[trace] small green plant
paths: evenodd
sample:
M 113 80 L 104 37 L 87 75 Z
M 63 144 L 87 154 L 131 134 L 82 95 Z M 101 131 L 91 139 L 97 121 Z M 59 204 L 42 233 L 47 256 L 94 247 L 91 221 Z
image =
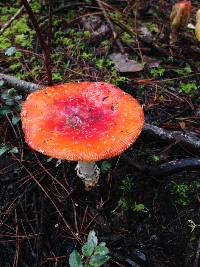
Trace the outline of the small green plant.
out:
M 106 48 L 108 48 L 110 45 L 110 41 L 106 39 L 105 41 L 104 39 L 101 43 L 101 45 L 105 47 Z
M 39 13 L 41 9 L 41 5 L 40 1 L 34 1 L 30 2 L 31 7 L 34 13 Z
M 140 203 L 136 203 L 130 208 L 135 212 L 141 212 L 145 213 L 149 211 L 145 206 L 144 204 Z
M 111 83 L 117 86 L 120 86 L 124 84 L 124 83 L 129 81 L 129 79 L 127 77 L 119 75 L 119 74 L 113 66 L 112 67 L 113 63 L 111 62 L 109 62 L 108 66 L 107 66 L 110 70 L 108 79 L 106 79 L 106 82 Z
M 186 67 L 179 69 L 175 69 L 174 71 L 179 75 L 187 75 L 193 72 L 192 71 L 192 70 L 189 64 L 186 64 Z
M 91 53 L 83 52 L 81 55 L 82 58 L 87 61 L 88 60 L 93 60 L 91 59 L 95 56 Z
M 191 234 L 195 229 L 200 227 L 200 224 L 196 224 L 193 220 L 188 220 L 189 226 L 191 229 Z
M 110 15 L 113 19 L 120 20 L 122 19 L 122 13 L 121 13 L 117 11 L 113 12 L 109 12 L 109 17 Z
M 62 39 L 61 37 L 61 41 L 60 39 L 61 43 L 63 43 L 63 45 L 67 46 L 69 48 L 73 48 L 74 47 L 73 40 L 70 38 L 64 38 Z
M 188 205 L 190 202 L 190 188 L 187 184 L 183 183 L 177 184 L 176 182 L 172 181 L 172 187 L 176 197 L 176 200 L 175 200 L 177 204 L 184 206 Z
M 52 74 L 52 80 L 55 81 L 62 81 L 62 76 L 59 72 L 55 72 L 53 73 Z
M 4 36 L 0 36 L 0 49 L 7 49 L 11 46 L 11 42 L 10 42 L 9 38 L 8 38 Z
M 83 34 L 84 37 L 87 38 L 91 38 L 92 35 L 90 31 L 84 31 Z
M 138 84 L 138 88 L 137 92 L 138 96 L 143 96 L 145 93 L 145 88 L 144 84 L 140 84 L 139 86 Z
M 116 85 L 119 86 L 125 83 L 126 81 L 127 83 L 129 79 L 127 77 L 121 76 L 117 76 L 115 80 L 112 82 Z
M 129 44 L 130 45 L 134 43 L 135 42 L 135 38 L 128 34 L 129 33 L 124 32 L 121 37 L 122 41 L 125 43 Z
M 11 147 L 10 145 L 6 145 L 2 144 L 1 146 L 0 144 L 0 155 L 1 157 L 4 153 L 8 152 L 6 153 L 13 153 L 14 154 L 19 153 L 18 148 L 16 147 Z
M 112 211 L 111 210 L 112 214 L 117 214 L 128 210 L 129 208 L 129 204 L 125 197 L 121 197 L 118 201 L 116 206 Z
M 109 251 L 104 242 L 102 242 L 98 244 L 98 240 L 94 231 L 90 231 L 88 236 L 87 241 L 82 247 L 82 251 L 81 255 L 77 250 L 72 250 L 74 251 L 70 254 L 69 261 L 69 266 L 72 267 L 98 267 L 102 266 L 110 259 L 109 252 Z
M 19 111 L 21 110 L 22 102 L 22 96 L 18 94 L 17 90 L 13 88 L 5 90 L 1 93 L 0 97 L 2 100 L 3 104 L 0 108 L 0 118 L 9 114 L 12 116 L 11 119 L 12 124 L 15 125 L 20 121 L 20 117 L 18 115 L 14 115 L 14 112 L 12 111 Z M 0 86 L 3 86 L 3 82 L 2 84 Z M 5 149 L 4 147 L 3 150 Z M 8 148 L 7 150 L 9 150 Z
M 152 160 L 155 162 L 159 162 L 160 160 L 160 156 L 158 155 L 153 154 L 152 156 Z
M 18 93 L 16 89 L 12 88 L 10 89 L 8 89 L 2 92 L 0 96 L 3 101 L 5 105 L 9 106 L 13 106 L 17 104 L 19 107 L 20 108 L 22 104 L 22 96 L 19 94 Z
M 142 213 L 150 211 L 145 207 L 145 205 L 141 203 L 136 203 L 136 202 L 133 198 L 133 194 L 132 194 L 134 186 L 134 183 L 132 177 L 127 176 L 123 179 L 122 179 L 120 187 L 120 192 L 121 190 L 122 194 L 119 199 L 116 206 L 112 211 L 111 213 L 115 215 L 116 214 L 122 213 L 127 211 L 131 211 L 133 213 Z
M 150 69 L 150 75 L 155 78 L 160 78 L 164 76 L 165 70 L 165 69 L 161 67 L 158 67 Z
M 196 91 L 198 87 L 196 83 L 194 82 L 191 82 L 187 83 L 182 83 L 180 84 L 180 88 L 181 92 L 191 95 Z
M 110 170 L 111 166 L 111 163 L 108 161 L 103 161 L 101 165 L 101 173 L 106 173 Z
M 133 179 L 131 177 L 127 176 L 124 180 L 123 178 L 120 188 L 125 194 L 130 193 L 134 185 Z
M 146 22 L 145 25 L 147 28 L 151 33 L 155 33 L 159 32 L 159 30 L 157 24 L 150 22 Z
M 112 65 L 113 67 L 113 63 L 112 60 L 104 58 L 98 58 L 100 59 L 96 59 L 95 64 L 98 69 L 108 68 L 109 69 Z

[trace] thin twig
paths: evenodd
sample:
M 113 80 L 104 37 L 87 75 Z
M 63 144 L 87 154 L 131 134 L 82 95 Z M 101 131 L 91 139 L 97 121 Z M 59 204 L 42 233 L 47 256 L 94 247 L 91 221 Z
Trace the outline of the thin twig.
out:
M 35 30 L 37 35 L 40 42 L 40 44 L 43 50 L 45 62 L 46 71 L 47 73 L 48 85 L 51 85 L 52 83 L 52 79 L 51 66 L 50 61 L 51 63 L 50 57 L 49 48 L 44 39 L 40 28 L 38 23 L 32 10 L 27 0 L 21 0 L 27 12 Z
M 136 11 L 134 13 L 134 22 L 135 34 L 136 32 L 135 36 L 136 44 L 139 51 L 139 53 L 143 67 L 144 65 L 143 54 L 142 54 L 139 41 L 138 41 L 137 26 L 137 8 Z
M 53 10 L 53 0 L 49 0 L 49 16 L 48 31 L 47 42 L 47 46 L 46 50 L 47 48 L 46 54 L 47 52 L 47 63 L 50 67 L 51 69 L 51 58 L 52 42 L 52 26 Z M 50 77 L 51 81 L 49 84 L 49 85 L 52 84 L 52 76 Z
M 13 264 L 13 267 L 17 267 L 18 265 L 19 258 L 20 246 L 18 234 L 19 230 L 18 221 L 17 211 L 15 208 L 15 216 L 16 232 L 16 251 Z
M 106 11 L 101 1 L 100 0 L 96 0 L 98 5 L 102 11 L 103 15 L 104 15 L 105 19 L 109 26 L 112 32 L 114 40 L 116 41 L 116 43 L 118 46 L 121 53 L 124 53 L 124 49 L 122 44 L 120 40 L 118 39 L 117 38 L 117 34 L 116 32 L 113 24 L 108 16 Z
M 11 17 L 9 21 L 8 21 L 2 26 L 0 30 L 0 34 L 2 34 L 12 23 L 22 12 L 24 8 L 24 6 L 20 7 L 16 13 Z M 29 2 L 32 0 L 27 0 L 29 4 Z
M 181 159 L 168 162 L 155 167 L 153 165 L 152 167 L 148 165 L 143 165 L 128 156 L 127 156 L 123 154 L 121 157 L 124 160 L 131 166 L 136 170 L 154 177 L 161 177 L 168 176 L 172 174 L 184 171 L 196 171 L 200 170 L 200 158 L 195 158 Z

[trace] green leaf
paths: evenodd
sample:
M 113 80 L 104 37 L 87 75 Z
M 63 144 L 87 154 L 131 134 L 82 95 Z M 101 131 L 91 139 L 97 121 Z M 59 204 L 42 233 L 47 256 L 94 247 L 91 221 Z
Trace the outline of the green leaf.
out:
M 0 116 L 4 116 L 10 113 L 11 112 L 10 108 L 6 107 L 1 107 L 0 110 Z
M 13 116 L 12 119 L 12 124 L 15 125 L 20 121 L 20 117 L 16 116 Z
M 98 239 L 97 238 L 94 230 L 93 230 L 91 231 L 90 231 L 88 235 L 87 242 L 92 241 L 93 241 L 93 242 L 95 246 L 96 247 L 98 243 Z
M 10 56 L 12 56 L 14 53 L 15 55 L 16 49 L 15 47 L 10 47 L 10 49 L 9 47 L 5 53 L 5 55 Z
M 97 267 L 101 266 L 109 260 L 111 258 L 107 255 L 93 255 L 90 259 L 89 264 L 93 266 L 93 267 Z
M 0 87 L 4 85 L 4 80 L 0 80 Z
M 19 151 L 17 147 L 13 147 L 13 148 L 9 150 L 9 153 L 13 153 L 14 154 L 19 153 Z
M 76 250 L 72 250 L 74 251 L 70 254 L 69 261 L 69 263 L 70 267 L 81 267 L 83 266 L 81 258 L 81 256 Z
M 92 255 L 94 251 L 95 247 L 95 245 L 93 241 L 91 240 L 88 241 L 83 245 L 82 250 L 82 254 L 87 257 Z
M 16 91 L 14 88 L 10 88 L 12 89 L 5 90 L 1 95 L 1 98 L 4 100 L 6 105 L 12 106 L 14 104 L 14 100 L 13 96 Z
M 52 73 L 52 80 L 55 81 L 61 81 L 62 80 L 62 76 L 59 72 L 56 72 Z
M 53 158 L 49 157 L 46 161 L 46 162 L 50 162 Z
M 111 167 L 111 165 L 109 161 L 103 161 L 101 165 L 101 172 L 104 173 L 108 172 L 108 171 Z
M 107 255 L 109 252 L 108 247 L 107 249 L 106 244 L 107 243 L 103 242 L 99 244 L 95 249 L 94 255 L 98 254 L 104 256 L 102 255 Z
M 10 147 L 6 145 L 4 145 L 0 147 L 0 156 L 1 156 L 10 149 Z
M 9 106 L 13 106 L 14 104 L 14 100 L 10 98 L 11 99 L 7 99 L 5 102 L 5 104 Z
M 21 95 L 17 95 L 13 98 L 17 101 L 18 101 L 22 99 L 22 96 Z
M 90 231 L 88 235 L 87 242 L 83 245 L 82 250 L 83 255 L 87 257 L 92 255 L 96 246 L 97 246 L 98 240 L 94 231 Z

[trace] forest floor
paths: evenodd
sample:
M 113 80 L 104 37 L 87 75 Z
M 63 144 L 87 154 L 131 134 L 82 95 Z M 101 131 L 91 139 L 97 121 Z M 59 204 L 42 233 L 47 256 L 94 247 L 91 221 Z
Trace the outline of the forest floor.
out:
M 135 162 L 155 167 L 173 160 L 193 158 L 197 159 L 200 152 L 177 141 L 167 142 L 142 133 L 134 145 L 125 152 L 126 157 L 121 156 L 99 162 L 102 174 L 98 186 L 89 192 L 85 191 L 81 181 L 77 178 L 75 170 L 76 163 L 53 159 L 31 150 L 25 142 L 20 120 L 20 108 L 28 93 L 8 86 L 0 80 L 0 267 L 69 266 L 68 262 L 69 254 L 76 248 L 79 252 L 90 230 L 94 230 L 100 241 L 106 242 L 111 258 L 104 266 L 163 267 L 198 267 L 200 263 L 200 175 L 198 170 L 193 169 L 159 177 L 134 168 L 126 158 Z M 56 84 L 74 81 L 105 81 L 116 85 L 139 100 L 143 106 L 146 122 L 169 130 L 175 130 L 200 136 L 200 45 L 195 38 L 194 30 L 188 28 L 181 31 L 177 44 L 169 45 L 170 24 L 169 17 L 174 1 L 137 1 L 126 1 L 120 0 L 103 2 L 103 10 L 96 1 L 56 1 L 53 16 L 51 66 L 53 82 Z M 17 78 L 42 85 L 48 82 L 40 43 L 26 12 L 22 10 L 18 16 L 0 35 L 0 73 L 13 75 Z M 38 21 L 43 35 L 46 40 L 48 23 L 48 6 L 41 1 L 33 0 L 31 6 Z M 1 27 L 18 11 L 21 5 L 19 1 L 8 1 L 0 4 L 0 23 Z M 198 7 L 194 0 L 190 23 L 195 24 L 195 15 Z M 117 67 L 112 60 L 116 54 L 120 62 Z

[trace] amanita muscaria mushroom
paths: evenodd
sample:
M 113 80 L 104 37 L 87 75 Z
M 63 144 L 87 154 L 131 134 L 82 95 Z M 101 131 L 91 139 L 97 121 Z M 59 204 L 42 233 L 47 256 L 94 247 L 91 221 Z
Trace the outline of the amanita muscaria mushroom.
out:
M 197 40 L 200 41 L 200 9 L 197 11 L 196 18 L 195 33 Z
M 70 83 L 43 88 L 29 95 L 23 105 L 21 113 L 22 123 L 26 141 L 30 147 L 44 154 L 54 158 L 78 161 L 77 169 L 77 173 L 84 183 L 87 190 L 97 184 L 100 172 L 95 162 L 102 159 L 106 159 L 120 154 L 134 142 L 140 133 L 144 122 L 144 117 L 142 108 L 138 102 L 130 95 L 113 85 L 102 82 L 82 82 L 78 83 Z
M 177 40 L 178 31 L 182 26 L 183 28 L 187 26 L 190 18 L 191 12 L 191 1 L 180 1 L 173 6 L 170 16 L 171 28 L 171 43 L 176 42 Z

